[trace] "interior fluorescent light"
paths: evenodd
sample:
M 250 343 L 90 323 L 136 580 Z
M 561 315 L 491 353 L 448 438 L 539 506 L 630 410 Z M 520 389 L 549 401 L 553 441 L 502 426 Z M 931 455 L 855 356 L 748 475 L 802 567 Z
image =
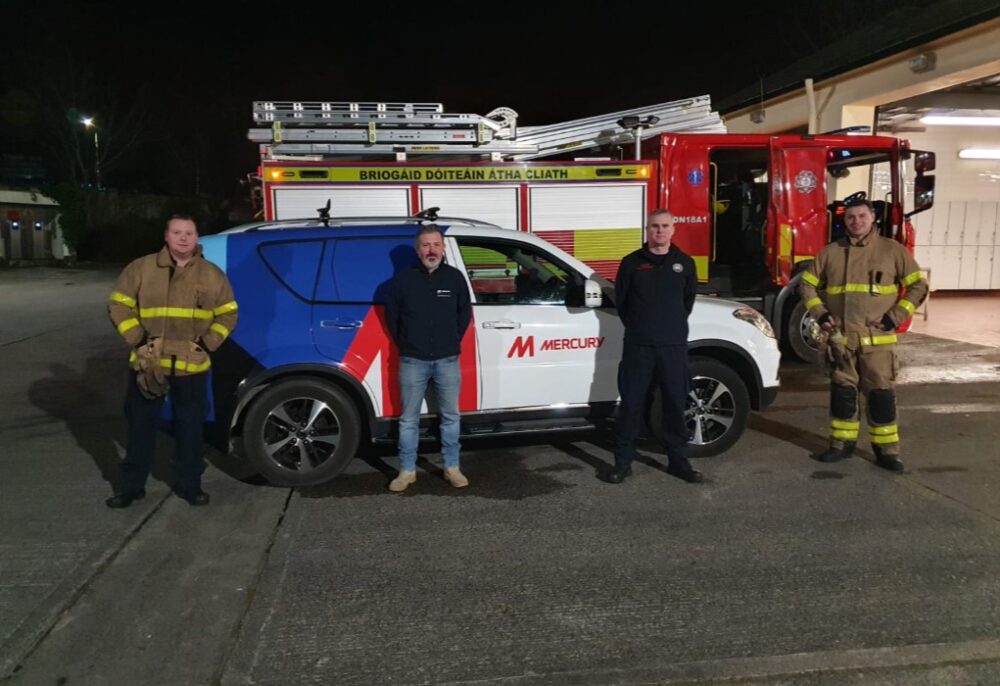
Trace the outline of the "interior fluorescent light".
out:
M 959 150 L 959 157 L 963 159 L 975 159 L 1000 160 L 1000 148 L 969 148 Z
M 978 116 L 946 115 L 928 115 L 921 118 L 920 122 L 927 125 L 978 126 L 1000 126 L 1000 116 Z

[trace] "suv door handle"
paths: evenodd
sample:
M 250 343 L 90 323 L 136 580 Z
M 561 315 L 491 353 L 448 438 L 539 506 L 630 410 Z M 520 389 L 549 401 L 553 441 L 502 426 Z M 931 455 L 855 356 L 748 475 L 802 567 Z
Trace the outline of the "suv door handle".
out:
M 487 329 L 519 329 L 522 323 L 509 320 L 498 320 L 496 321 L 486 321 L 482 322 L 482 328 Z
M 320 323 L 321 328 L 333 328 L 341 330 L 350 330 L 360 328 L 362 324 L 362 321 L 356 320 L 334 319 L 335 320 L 321 320 Z

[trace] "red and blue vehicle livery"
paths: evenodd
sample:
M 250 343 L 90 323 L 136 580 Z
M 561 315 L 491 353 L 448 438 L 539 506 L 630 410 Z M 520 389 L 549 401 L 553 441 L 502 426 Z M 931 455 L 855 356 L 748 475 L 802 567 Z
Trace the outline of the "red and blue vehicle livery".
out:
M 421 218 L 270 221 L 240 227 L 201 239 L 205 257 L 227 272 L 240 306 L 240 324 L 213 359 L 212 381 L 215 416 L 209 435 L 215 446 L 245 459 L 248 466 L 274 483 L 302 485 L 326 482 L 343 470 L 365 441 L 394 440 L 400 405 L 397 386 L 398 354 L 386 329 L 382 304 L 385 290 L 396 272 L 418 264 L 413 243 Z M 440 220 L 448 262 L 467 276 L 474 318 L 462 342 L 460 406 L 464 436 L 601 427 L 612 417 L 617 404 L 617 372 L 623 329 L 614 310 L 614 287 L 590 267 L 536 235 L 466 220 Z M 719 454 L 733 445 L 744 431 L 749 411 L 765 407 L 777 393 L 779 351 L 769 323 L 754 309 L 716 298 L 700 298 L 690 319 L 691 391 L 688 416 L 692 456 Z M 424 407 L 424 423 L 434 423 L 434 401 Z

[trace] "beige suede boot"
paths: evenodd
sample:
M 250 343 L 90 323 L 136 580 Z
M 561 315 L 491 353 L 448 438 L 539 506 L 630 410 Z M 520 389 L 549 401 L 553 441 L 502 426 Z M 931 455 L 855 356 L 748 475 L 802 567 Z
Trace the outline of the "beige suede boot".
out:
M 444 477 L 452 486 L 458 488 L 466 487 L 470 484 L 467 478 L 466 478 L 458 467 L 452 467 L 444 469 Z
M 416 482 L 416 471 L 400 471 L 396 478 L 391 481 L 389 485 L 389 490 L 397 493 L 405 491 L 408 487 L 408 486 Z

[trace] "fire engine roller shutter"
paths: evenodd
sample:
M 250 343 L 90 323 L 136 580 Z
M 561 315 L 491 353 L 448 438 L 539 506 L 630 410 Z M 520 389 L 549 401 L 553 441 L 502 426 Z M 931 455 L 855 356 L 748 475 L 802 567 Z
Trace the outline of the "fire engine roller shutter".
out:
M 329 198 L 331 202 L 331 216 L 406 216 L 411 214 L 409 203 L 409 186 L 349 187 L 278 187 L 273 189 L 274 196 L 275 220 L 289 219 L 312 218 L 317 216 L 317 208 L 323 207 Z
M 499 187 L 493 186 L 469 186 L 420 186 L 420 208 L 439 207 L 441 216 L 469 218 L 492 223 L 503 228 L 520 229 L 519 223 L 518 186 Z
M 530 223 L 532 231 L 589 265 L 602 276 L 613 278 L 622 257 L 641 246 L 646 202 L 646 183 L 616 183 L 612 184 L 587 184 L 532 186 L 529 190 Z

